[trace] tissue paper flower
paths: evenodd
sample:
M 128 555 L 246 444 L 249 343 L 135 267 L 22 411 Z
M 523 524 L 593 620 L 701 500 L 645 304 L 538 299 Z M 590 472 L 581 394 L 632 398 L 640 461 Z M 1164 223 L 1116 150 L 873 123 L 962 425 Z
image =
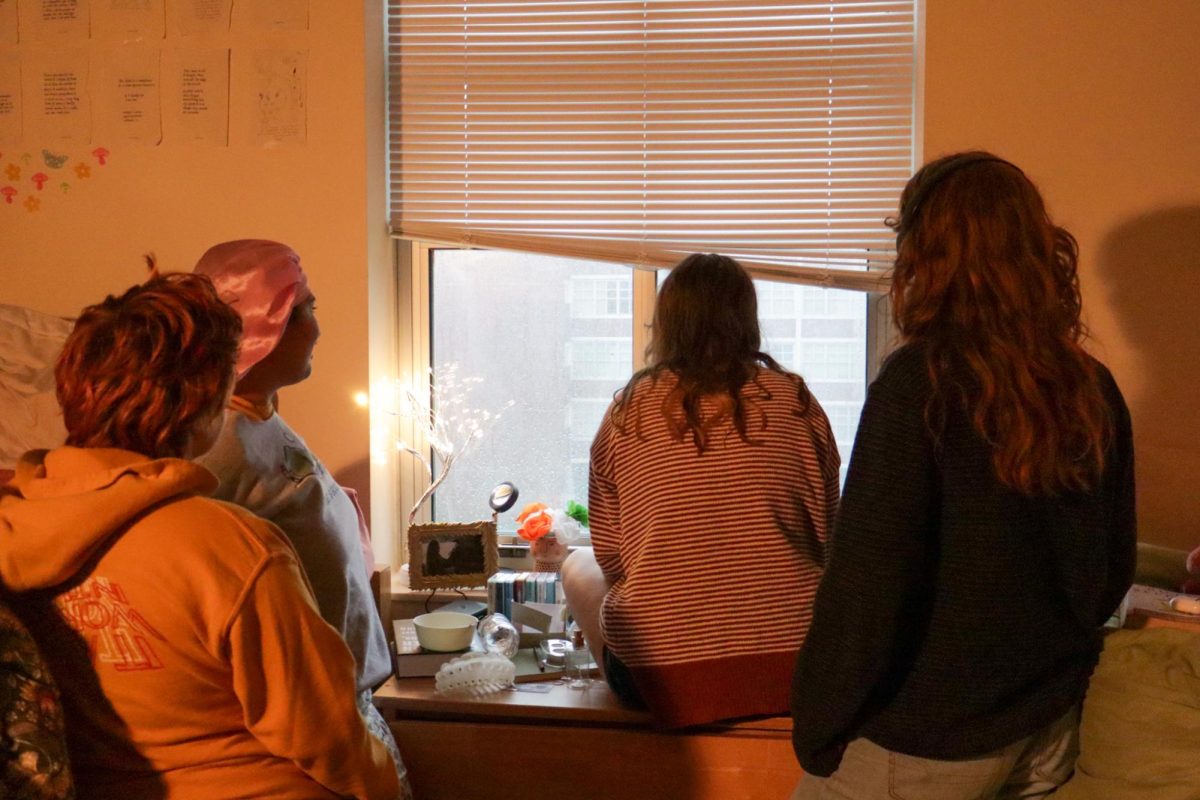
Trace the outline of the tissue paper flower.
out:
M 567 544 L 573 543 L 582 538 L 587 519 L 586 508 L 571 500 L 566 511 L 550 508 L 542 503 L 527 504 L 517 517 L 517 521 L 522 524 L 516 533 L 523 539 L 533 542 L 546 537 L 555 538 Z

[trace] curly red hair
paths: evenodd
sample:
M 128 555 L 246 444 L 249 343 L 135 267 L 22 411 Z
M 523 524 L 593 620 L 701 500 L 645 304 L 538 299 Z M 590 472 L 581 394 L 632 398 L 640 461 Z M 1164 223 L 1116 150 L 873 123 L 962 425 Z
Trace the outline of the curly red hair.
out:
M 1018 167 L 990 153 L 975 151 L 947 156 L 924 165 L 902 191 L 899 218 L 889 221 L 897 233 L 897 252 L 890 295 L 895 322 L 904 340 L 926 344 L 928 372 L 936 390 L 925 415 L 936 434 L 949 403 L 962 403 L 980 435 L 992 445 L 994 471 L 1001 482 L 1027 495 L 1048 495 L 1089 489 L 1100 478 L 1114 426 L 1100 386 L 1097 367 L 1081 346 L 1087 332 L 1081 318 L 1076 241 L 1069 232 L 1051 222 L 1037 188 Z
M 109 296 L 101 303 L 84 308 L 54 368 L 58 395 L 68 435 L 66 443 L 73 446 L 122 448 L 155 457 L 181 457 L 196 426 L 218 411 L 232 381 L 241 330 L 240 316 L 220 299 L 208 276 L 174 273 L 156 276 L 118 296 Z

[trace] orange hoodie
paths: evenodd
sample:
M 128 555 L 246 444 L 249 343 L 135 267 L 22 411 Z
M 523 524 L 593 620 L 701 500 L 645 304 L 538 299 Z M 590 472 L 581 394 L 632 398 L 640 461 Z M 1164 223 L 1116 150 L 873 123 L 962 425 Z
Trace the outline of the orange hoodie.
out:
M 235 506 L 199 496 L 215 490 L 217 480 L 204 468 L 180 459 L 150 459 L 124 450 L 64 448 L 27 454 L 10 484 L 0 488 L 0 579 L 33 634 L 61 690 L 71 759 L 81 797 L 160 798 L 395 798 L 399 791 L 395 768 L 383 745 L 368 733 L 354 703 L 354 661 L 339 634 L 320 618 L 292 548 L 276 527 Z

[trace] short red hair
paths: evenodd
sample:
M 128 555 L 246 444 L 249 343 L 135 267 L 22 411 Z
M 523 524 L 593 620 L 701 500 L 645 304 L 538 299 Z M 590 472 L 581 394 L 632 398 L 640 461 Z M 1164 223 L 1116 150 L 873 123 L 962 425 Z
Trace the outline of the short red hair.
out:
M 232 379 L 241 331 L 240 316 L 220 299 L 208 277 L 184 272 L 156 276 L 116 297 L 111 295 L 102 302 L 84 309 L 67 341 L 55 367 L 57 393 L 68 435 L 66 443 L 73 446 L 122 448 L 157 458 L 181 456 L 196 426 L 218 411 Z

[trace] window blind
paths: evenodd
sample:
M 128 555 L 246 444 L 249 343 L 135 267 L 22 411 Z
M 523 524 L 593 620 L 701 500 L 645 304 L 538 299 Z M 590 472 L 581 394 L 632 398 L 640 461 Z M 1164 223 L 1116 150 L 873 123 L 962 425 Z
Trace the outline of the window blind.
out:
M 895 212 L 899 193 L 912 170 L 916 42 L 915 1 L 787 2 L 780 0 L 537 0 L 533 2 L 389 0 L 389 124 L 391 225 L 395 235 L 447 243 L 512 249 L 664 267 L 693 251 L 721 252 L 738 258 L 759 277 L 858 289 L 878 289 L 879 271 L 890 263 L 894 237 L 881 221 Z

